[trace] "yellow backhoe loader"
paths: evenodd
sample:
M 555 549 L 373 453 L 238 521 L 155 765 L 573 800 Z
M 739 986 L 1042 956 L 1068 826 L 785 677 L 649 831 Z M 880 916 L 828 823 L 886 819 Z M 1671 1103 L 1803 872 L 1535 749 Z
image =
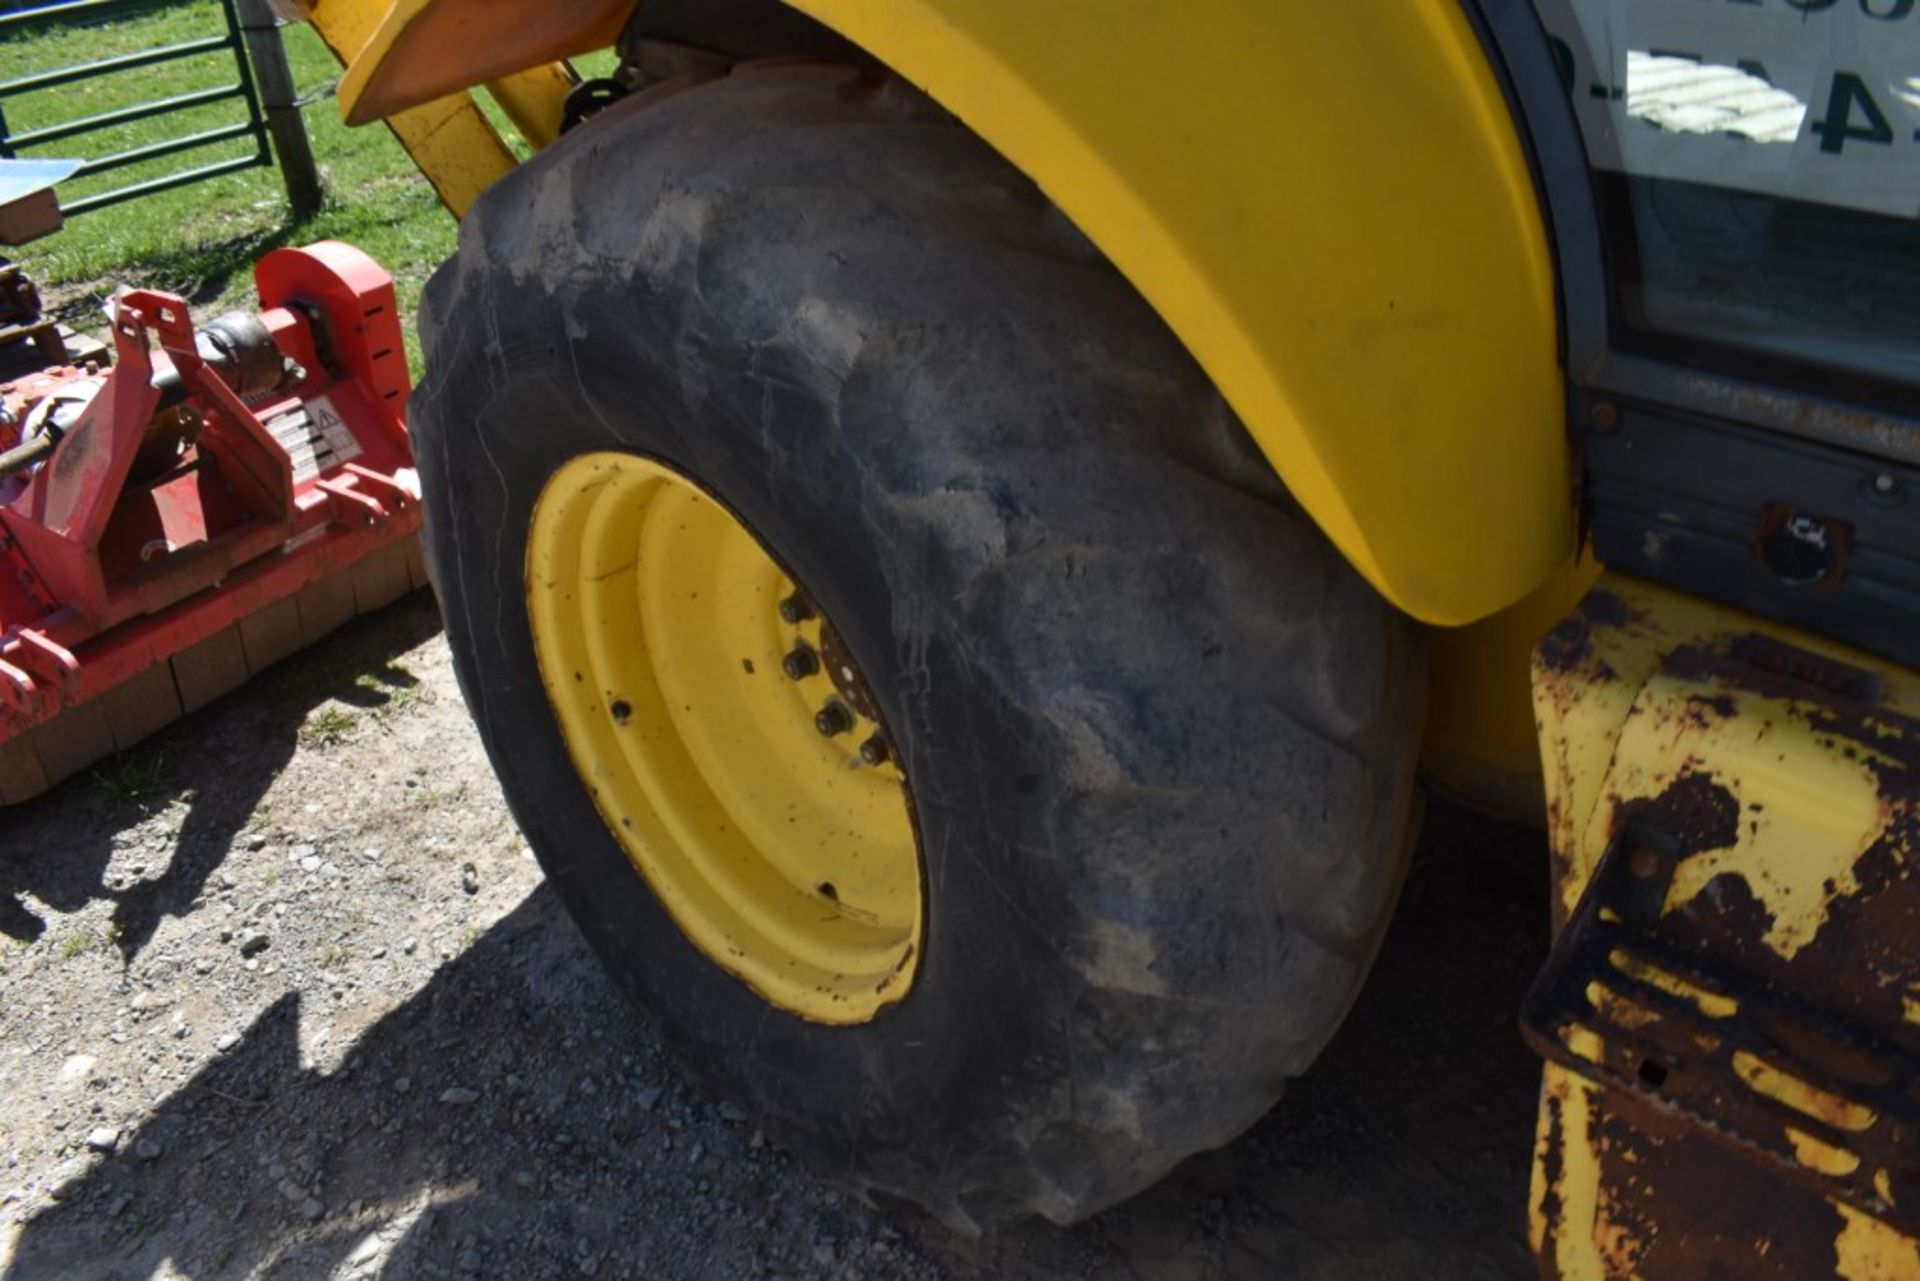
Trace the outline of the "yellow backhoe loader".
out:
M 429 556 L 464 690 L 509 800 L 556 890 L 610 969 L 691 1063 L 853 1186 L 912 1199 L 962 1228 L 1094 1214 L 1253 1123 L 1328 1042 L 1367 974 L 1416 837 L 1417 782 L 1546 827 L 1556 941 L 1519 1020 L 1545 1064 L 1529 1215 L 1544 1275 L 1572 1278 L 1920 1278 L 1920 62 L 1920 7 L 1911 0 L 1139 0 L 308 0 L 307 15 L 344 60 L 348 119 L 389 121 L 463 225 L 421 308 L 427 372 L 412 405 Z M 536 150 L 518 165 L 472 95 L 490 91 Z M 618 71 L 582 83 L 566 59 L 611 47 Z

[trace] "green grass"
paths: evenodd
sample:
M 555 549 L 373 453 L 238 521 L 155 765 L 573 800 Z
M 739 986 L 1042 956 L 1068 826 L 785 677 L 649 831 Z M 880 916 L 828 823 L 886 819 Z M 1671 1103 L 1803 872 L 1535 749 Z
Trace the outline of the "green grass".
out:
M 55 951 L 60 961 L 68 961 L 98 951 L 104 951 L 120 937 L 119 926 L 110 924 L 103 933 L 83 928 L 70 933 L 63 938 Z
M 325 746 L 340 743 L 347 738 L 359 719 L 356 713 L 329 703 L 312 713 L 301 726 L 298 732 L 299 739 L 308 745 Z
M 361 672 L 354 675 L 352 682 L 357 701 L 364 700 L 370 714 L 377 720 L 386 721 L 403 714 L 415 706 L 431 700 L 431 692 L 403 663 L 393 662 L 380 672 Z
M 395 276 L 402 310 L 410 319 L 426 276 L 452 249 L 455 225 L 393 137 L 383 126 L 349 130 L 341 123 L 331 89 L 341 69 L 309 27 L 292 27 L 284 32 L 299 92 L 312 100 L 303 113 L 328 199 L 320 214 L 301 224 L 291 220 L 280 170 L 264 166 L 75 216 L 63 231 L 16 252 L 67 322 L 91 329 L 100 304 L 120 282 L 183 293 L 203 315 L 252 303 L 251 264 L 273 246 L 331 238 L 355 242 Z M 0 44 L 8 75 L 23 75 L 222 32 L 221 9 L 209 0 L 186 0 L 132 19 L 82 28 L 61 28 Z M 149 100 L 233 82 L 236 73 L 230 53 L 222 51 L 7 99 L 8 127 L 17 132 Z M 31 149 L 30 156 L 104 155 L 241 120 L 245 106 L 234 99 Z M 239 139 L 62 185 L 65 200 L 245 153 L 252 139 Z
M 455 223 L 389 131 L 378 125 L 349 130 L 342 124 L 333 90 L 342 69 L 310 28 L 298 26 L 283 29 L 306 124 L 327 196 L 322 212 L 301 223 L 291 218 L 279 169 L 263 166 L 74 216 L 63 231 L 10 253 L 36 278 L 56 315 L 86 332 L 100 329 L 99 306 L 121 282 L 182 293 L 204 318 L 224 309 L 254 305 L 250 267 L 269 248 L 330 238 L 348 241 L 373 255 L 394 277 L 417 377 L 420 359 L 412 328 L 417 300 L 428 275 L 454 249 Z M 180 0 L 132 19 L 83 27 L 52 28 L 0 40 L 0 78 L 10 78 L 221 33 L 225 22 L 214 0 Z M 5 99 L 7 125 L 15 133 L 163 97 L 235 82 L 233 55 L 225 50 Z M 245 105 L 237 98 L 26 150 L 27 157 L 97 157 L 243 120 Z M 245 137 L 61 185 L 66 200 L 250 152 L 253 140 Z M 524 145 L 483 93 L 481 103 L 517 151 Z M 602 74 L 609 56 L 599 54 L 581 66 L 582 74 Z
M 423 786 L 413 790 L 411 794 L 411 801 L 417 808 L 429 810 L 437 808 L 443 804 L 456 803 L 467 798 L 468 786 L 464 781 L 450 789 L 441 790 Z
M 163 752 L 156 748 L 116 754 L 92 772 L 92 779 L 102 793 L 110 799 L 131 808 L 147 810 L 171 794 L 171 775 Z

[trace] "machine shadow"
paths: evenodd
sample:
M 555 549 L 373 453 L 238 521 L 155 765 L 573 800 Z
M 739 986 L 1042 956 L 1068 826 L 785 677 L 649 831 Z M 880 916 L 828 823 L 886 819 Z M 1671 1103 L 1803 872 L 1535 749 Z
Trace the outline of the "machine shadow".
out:
M 113 900 L 112 939 L 129 963 L 152 937 L 162 919 L 188 912 L 293 754 L 308 714 L 330 698 L 361 707 L 375 706 L 417 685 L 417 678 L 393 665 L 393 659 L 436 634 L 440 620 L 430 592 L 417 592 L 278 665 L 236 691 L 181 719 L 131 750 L 63 783 L 47 794 L 7 812 L 0 852 L 0 933 L 29 942 L 44 933 L 45 923 L 20 897 L 24 892 L 65 914 L 101 898 Z M 108 863 L 122 834 L 161 809 L 185 806 L 171 846 L 151 853 L 164 868 L 123 888 L 107 880 Z M 94 804 L 75 804 L 76 792 L 93 792 Z
M 1267 1116 L 1234 1145 L 1190 1159 L 1162 1185 L 1093 1221 L 1135 1276 L 1181 1278 L 1337 1278 L 1341 1281 L 1394 1281 L 1418 1276 L 1464 1281 L 1521 1281 L 1538 1273 L 1526 1240 L 1526 1211 L 1540 1064 L 1518 1034 L 1518 1015 L 1526 989 L 1547 957 L 1548 860 L 1540 831 L 1493 821 L 1438 800 L 1430 806 L 1420 848 L 1390 931 L 1365 990 L 1326 1053 Z
M 400 1230 L 385 1275 L 412 1275 L 422 1252 L 432 1249 L 432 1209 L 513 1188 L 511 1167 L 486 1140 L 528 1101 L 505 1090 L 486 1092 L 474 1106 L 446 1102 L 447 1088 L 504 1079 L 531 1038 L 568 1039 L 579 1004 L 551 1000 L 546 987 L 554 972 L 600 980 L 550 892 L 542 885 L 411 997 L 374 1022 L 336 1064 L 303 1064 L 301 1023 L 327 1017 L 295 992 L 266 1008 L 234 1045 L 160 1102 L 112 1156 L 59 1190 L 57 1202 L 24 1226 L 4 1281 L 58 1277 L 326 1275 L 377 1228 Z
M 260 1016 L 238 1044 L 157 1105 L 142 1126 L 23 1227 L 6 1281 L 62 1276 L 152 1276 L 165 1260 L 173 1277 L 366 1275 L 386 1279 L 461 1273 L 460 1257 L 481 1250 L 483 1276 L 571 1274 L 576 1241 L 618 1239 L 602 1275 L 718 1276 L 676 1233 L 708 1211 L 705 1187 L 660 1172 L 681 1116 L 718 1106 L 676 1077 L 647 1030 L 606 981 L 544 884 L 409 997 L 363 1028 L 335 1064 L 303 1065 L 301 1022 L 326 1018 L 324 995 L 289 996 Z M 1513 1013 L 1546 945 L 1540 836 L 1437 807 L 1399 916 L 1368 990 L 1329 1053 L 1277 1111 L 1230 1148 L 1193 1159 L 1145 1196 L 1069 1230 L 1038 1223 L 995 1237 L 964 1241 L 906 1208 L 877 1216 L 936 1269 L 968 1277 L 1282 1277 L 1509 1279 L 1531 1275 L 1523 1218 L 1538 1066 L 1517 1039 Z M 803 1204 L 818 1182 L 780 1157 L 748 1152 L 745 1126 L 707 1141 L 722 1196 Z M 770 1214 L 761 1238 L 804 1253 L 810 1229 Z
M 78 293 L 68 293 L 50 306 L 50 314 L 57 320 L 85 333 L 101 326 L 101 310 L 117 284 L 126 283 L 177 293 L 195 308 L 202 307 L 222 296 L 236 274 L 251 273 L 252 265 L 273 249 L 309 242 L 315 218 L 295 219 L 290 216 L 282 223 L 268 228 L 192 245 L 158 250 L 142 257 L 139 280 L 103 282 Z

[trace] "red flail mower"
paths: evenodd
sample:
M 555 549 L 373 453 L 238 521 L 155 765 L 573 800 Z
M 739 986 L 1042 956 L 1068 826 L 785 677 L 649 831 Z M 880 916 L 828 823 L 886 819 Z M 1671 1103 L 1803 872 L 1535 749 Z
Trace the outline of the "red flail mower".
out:
M 390 276 L 364 254 L 342 243 L 272 251 L 255 268 L 261 312 L 223 314 L 196 332 L 181 298 L 149 290 L 122 291 L 111 304 L 113 367 L 55 367 L 0 385 L 0 805 L 19 802 L 201 706 L 341 624 L 425 583 L 417 542 L 419 492 L 404 421 L 410 376 Z

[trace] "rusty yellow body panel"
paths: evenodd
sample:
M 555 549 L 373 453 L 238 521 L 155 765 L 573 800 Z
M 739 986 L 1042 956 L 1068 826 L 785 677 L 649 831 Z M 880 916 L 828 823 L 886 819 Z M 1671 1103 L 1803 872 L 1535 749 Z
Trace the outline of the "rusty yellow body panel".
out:
M 1572 553 L 1574 530 L 1557 349 L 1553 266 L 1531 176 L 1504 95 L 1457 0 L 1410 0 L 1391 6 L 1328 6 L 1221 0 L 1198 18 L 1189 5 L 1132 5 L 1121 22 L 1099 0 L 794 0 L 794 4 L 917 83 L 1032 177 L 1143 293 L 1212 376 L 1292 491 L 1361 573 L 1401 608 L 1428 622 L 1454 626 L 1490 616 L 1539 588 Z M 341 86 L 348 119 L 365 120 L 615 38 L 628 9 L 609 0 L 396 0 Z
M 1920 1096 L 1913 1081 L 1920 1054 L 1920 920 L 1920 675 L 1764 622 L 1610 576 L 1538 646 L 1533 669 L 1555 873 L 1555 946 L 1523 1020 L 1530 1039 L 1547 1056 L 1530 1219 L 1545 1275 L 1569 1278 L 1920 1277 Z

